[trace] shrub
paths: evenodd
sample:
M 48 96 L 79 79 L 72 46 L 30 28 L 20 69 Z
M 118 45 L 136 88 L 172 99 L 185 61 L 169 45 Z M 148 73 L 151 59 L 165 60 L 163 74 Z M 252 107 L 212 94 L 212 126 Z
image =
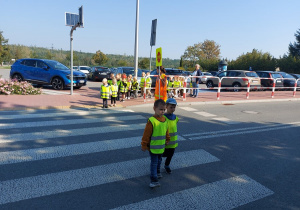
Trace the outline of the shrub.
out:
M 19 82 L 15 80 L 8 81 L 0 77 L 0 95 L 40 95 L 42 92 L 40 88 L 34 88 L 31 84 L 26 81 Z

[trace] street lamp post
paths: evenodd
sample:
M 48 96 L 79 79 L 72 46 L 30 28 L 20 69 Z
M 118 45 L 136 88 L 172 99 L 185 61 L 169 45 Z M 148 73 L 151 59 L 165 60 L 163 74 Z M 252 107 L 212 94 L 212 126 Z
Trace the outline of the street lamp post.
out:
M 138 63 L 138 39 L 139 23 L 139 0 L 137 0 L 136 9 L 136 17 L 135 34 L 135 42 L 134 59 L 134 65 L 135 77 L 137 77 Z

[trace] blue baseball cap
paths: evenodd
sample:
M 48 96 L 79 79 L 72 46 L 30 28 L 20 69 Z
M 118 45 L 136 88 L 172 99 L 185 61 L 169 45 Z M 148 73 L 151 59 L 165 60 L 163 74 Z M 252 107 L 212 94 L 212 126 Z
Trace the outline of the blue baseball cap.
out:
M 169 98 L 168 100 L 167 98 L 166 104 L 172 104 L 177 105 L 177 101 L 173 98 Z

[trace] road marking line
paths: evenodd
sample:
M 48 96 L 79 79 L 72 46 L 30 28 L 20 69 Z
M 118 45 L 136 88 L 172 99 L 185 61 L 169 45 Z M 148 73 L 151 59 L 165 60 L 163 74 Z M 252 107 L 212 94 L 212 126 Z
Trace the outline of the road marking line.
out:
M 274 125 L 259 126 L 243 128 L 233 129 L 224 130 L 208 132 L 196 133 L 188 134 L 184 134 L 181 136 L 189 137 L 187 136 L 191 136 L 208 135 L 222 133 L 232 132 L 248 130 L 257 129 L 267 128 L 274 127 L 279 127 L 283 125 L 281 124 L 272 124 Z M 299 124 L 300 122 L 293 122 L 291 123 L 287 123 L 288 125 Z
M 75 190 L 99 185 L 128 179 L 136 177 L 144 176 L 149 174 L 149 166 L 150 164 L 149 157 L 140 159 L 126 161 L 86 168 L 42 175 L 5 181 L 0 182 L 1 195 L 0 198 L 0 204 L 4 204 L 23 200 Z M 177 169 L 182 168 L 215 162 L 220 160 L 214 156 L 203 150 L 191 150 L 193 151 L 181 152 L 177 152 L 172 161 L 172 168 Z
M 124 210 L 141 209 L 147 209 L 151 206 L 151 209 L 170 209 L 174 210 L 189 209 L 199 209 L 203 210 L 220 209 L 232 209 L 274 194 L 274 192 L 252 179 L 245 175 L 242 175 L 218 181 L 196 187 L 165 195 L 154 198 L 136 203 L 131 204 L 115 208 L 115 210 L 120 209 Z
M 114 116 L 108 117 L 97 118 L 89 119 L 79 119 L 73 120 L 75 119 L 67 120 L 59 120 L 32 122 L 12 123 L 10 123 L 0 124 L 0 129 L 6 129 L 19 128 L 36 127 L 49 126 L 68 125 L 80 124 L 91 123 L 111 122 L 118 122 L 120 123 L 124 121 L 133 120 L 145 119 L 146 118 L 140 115 L 129 115 L 131 116 L 126 116 L 112 117 Z
M 0 152 L 0 165 L 11 164 L 25 162 L 41 160 L 48 159 L 65 157 L 86 154 L 121 149 L 136 147 L 139 147 L 141 142 L 142 136 L 138 136 L 136 137 L 132 137 L 117 139 L 85 143 L 60 146 L 50 147 L 46 147 L 34 149 L 21 150 L 6 152 Z M 178 141 L 182 141 L 186 139 L 178 135 Z
M 212 120 L 214 120 L 222 122 L 228 124 L 237 124 L 241 122 L 239 122 L 230 120 L 230 119 L 224 117 L 221 117 L 217 118 L 212 118 Z
M 222 137 L 226 136 L 241 135 L 252 133 L 255 133 L 269 131 L 273 130 L 286 129 L 295 127 L 299 127 L 300 126 L 300 122 L 299 122 L 284 126 L 279 126 L 262 129 L 250 130 L 246 130 L 238 132 L 233 132 L 227 133 L 221 134 L 223 133 L 211 133 L 211 135 L 202 136 L 194 137 L 189 138 L 189 140 L 195 140 L 211 138 Z
M 145 123 L 141 123 L 139 124 L 126 124 L 128 125 L 120 124 L 116 124 L 112 126 L 94 127 L 90 128 L 72 129 L 67 130 L 65 129 L 57 129 L 49 131 L 40 132 L 24 133 L 18 134 L 0 135 L 0 143 L 4 143 L 21 141 L 40 140 L 45 140 L 51 138 L 65 137 L 76 136 L 80 136 L 94 134 L 107 133 L 124 131 L 135 130 L 144 129 L 145 127 Z
M 24 112 L 24 111 L 19 114 L 9 115 L 2 115 L 0 116 L 0 120 L 3 119 L 18 119 L 37 118 L 53 117 L 64 116 L 83 116 L 88 115 L 107 114 L 111 114 L 129 112 L 135 112 L 133 111 L 128 109 L 124 110 L 120 109 L 122 110 L 96 110 L 84 111 L 80 110 L 76 111 L 72 110 L 63 110 L 63 112 L 55 113 L 57 112 L 51 113 L 45 112 L 47 113 L 35 113 L 36 111 L 37 110 L 33 111 L 29 110 Z
M 205 112 L 195 112 L 196 114 L 206 117 L 215 117 L 216 115 Z
M 178 107 L 178 108 L 188 111 L 196 111 L 198 110 L 190 107 Z

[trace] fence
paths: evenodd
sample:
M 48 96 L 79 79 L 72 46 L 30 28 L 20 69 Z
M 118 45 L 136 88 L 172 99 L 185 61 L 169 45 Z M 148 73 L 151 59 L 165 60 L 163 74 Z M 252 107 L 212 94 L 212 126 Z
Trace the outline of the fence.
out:
M 285 78 L 281 78 L 281 80 L 292 80 L 295 82 L 294 87 L 276 87 L 276 85 L 277 79 L 273 78 L 258 78 L 259 80 L 264 79 L 269 79 L 273 81 L 273 86 L 271 87 L 263 87 L 260 85 L 251 87 L 251 81 L 255 78 L 243 77 L 223 77 L 221 78 L 213 76 L 193 76 L 173 75 L 166 75 L 166 77 L 179 77 L 184 78 L 184 82 L 183 87 L 176 88 L 172 87 L 172 89 L 177 91 L 183 89 L 183 95 L 182 100 L 184 101 L 186 100 L 186 96 L 187 90 L 192 90 L 196 89 L 200 90 L 204 88 L 199 88 L 187 87 L 187 85 L 188 81 L 192 82 L 192 78 L 196 78 L 203 79 L 201 78 L 217 79 L 218 81 L 216 98 L 219 100 L 221 95 L 221 90 L 238 90 L 236 91 L 242 90 L 246 90 L 246 99 L 249 99 L 250 91 L 250 89 L 259 90 L 263 90 L 270 89 L 272 90 L 271 94 L 271 98 L 274 98 L 275 93 L 275 89 L 293 89 L 293 97 L 295 97 L 297 88 L 297 85 L 300 80 L 300 79 Z M 247 86 L 245 87 L 238 86 L 228 87 L 222 87 L 222 81 L 226 79 L 240 79 L 244 81 Z M 146 87 L 146 82 L 147 78 L 152 77 L 156 78 L 160 75 L 149 75 L 151 76 L 146 76 L 144 84 L 144 93 L 143 98 L 144 96 L 144 102 L 146 102 L 146 90 L 150 89 L 155 89 L 155 87 Z M 210 88 L 205 88 L 205 90 L 209 90 L 216 89 L 213 87 L 208 87 Z M 299 88 L 300 90 L 300 86 L 299 84 Z

